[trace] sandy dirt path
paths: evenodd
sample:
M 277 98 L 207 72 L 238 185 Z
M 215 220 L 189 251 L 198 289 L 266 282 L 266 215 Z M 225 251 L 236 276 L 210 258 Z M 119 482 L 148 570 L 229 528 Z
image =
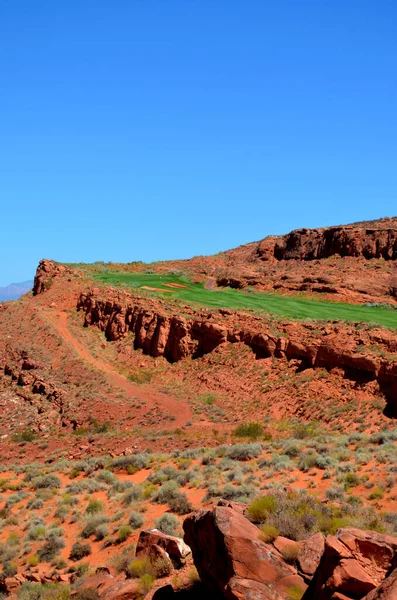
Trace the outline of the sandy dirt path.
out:
M 191 409 L 187 403 L 176 399 L 171 396 L 147 389 L 131 382 L 118 372 L 114 370 L 113 366 L 108 363 L 99 360 L 93 357 L 86 346 L 79 340 L 74 337 L 68 326 L 68 314 L 65 312 L 52 312 L 50 318 L 63 340 L 71 345 L 80 357 L 86 361 L 98 370 L 105 374 L 111 384 L 120 388 L 130 397 L 145 401 L 145 412 L 149 409 L 157 407 L 169 415 L 174 415 L 176 419 L 174 422 L 175 426 L 179 426 L 183 425 L 192 418 Z

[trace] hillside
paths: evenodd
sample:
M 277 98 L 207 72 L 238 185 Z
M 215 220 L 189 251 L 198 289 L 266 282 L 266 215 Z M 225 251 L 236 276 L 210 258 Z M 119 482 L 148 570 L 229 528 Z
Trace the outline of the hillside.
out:
M 27 531 L 42 527 L 42 533 L 31 533 L 29 551 L 16 543 L 12 560 L 24 581 L 32 575 L 25 558 L 35 562 L 51 520 L 64 532 L 54 569 L 68 580 L 72 544 L 80 542 L 91 499 L 100 502 L 103 532 L 88 534 L 91 555 L 85 557 L 89 569 L 110 565 L 116 555 L 138 541 L 139 527 L 152 527 L 162 515 L 177 515 L 174 529 L 180 527 L 181 516 L 220 499 L 250 503 L 265 489 L 283 492 L 298 512 L 300 489 L 311 497 L 313 519 L 293 530 L 280 518 L 268 522 L 284 535 L 300 541 L 317 532 L 333 535 L 336 523 L 396 534 L 397 495 L 391 466 L 396 455 L 397 377 L 396 218 L 319 230 L 304 230 L 250 244 L 210 257 L 158 263 L 70 265 L 43 259 L 37 268 L 33 290 L 16 302 L 0 304 L 0 450 L 2 457 L 2 544 L 20 534 L 19 520 Z M 172 480 L 179 490 L 175 498 L 159 494 L 164 484 Z M 51 476 L 54 488 L 42 493 L 40 477 Z M 119 530 L 130 522 L 136 523 L 125 539 L 118 539 Z M 188 585 L 191 562 L 182 573 L 180 586 Z M 126 515 L 126 507 L 135 510 L 135 518 Z

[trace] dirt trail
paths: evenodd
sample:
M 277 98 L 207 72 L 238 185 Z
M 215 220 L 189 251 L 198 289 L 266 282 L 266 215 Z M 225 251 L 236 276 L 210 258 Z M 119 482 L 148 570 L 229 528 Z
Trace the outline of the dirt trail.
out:
M 149 409 L 157 407 L 168 414 L 176 417 L 174 423 L 177 427 L 183 425 L 192 418 L 191 410 L 187 403 L 176 399 L 156 391 L 148 391 L 144 388 L 127 380 L 126 378 L 113 369 L 112 365 L 103 361 L 98 360 L 92 356 L 85 345 L 75 338 L 69 329 L 67 320 L 68 316 L 66 312 L 52 312 L 50 317 L 60 336 L 73 347 L 79 356 L 101 372 L 105 373 L 110 383 L 124 390 L 127 395 L 132 398 L 138 398 L 145 402 L 145 413 Z

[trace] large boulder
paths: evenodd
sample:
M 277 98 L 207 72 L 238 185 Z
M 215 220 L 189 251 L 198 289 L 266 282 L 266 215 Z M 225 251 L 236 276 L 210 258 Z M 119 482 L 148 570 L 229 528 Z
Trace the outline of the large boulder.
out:
M 136 548 L 136 556 L 145 555 L 150 554 L 150 549 L 153 545 L 164 549 L 167 554 L 174 564 L 178 566 L 182 564 L 190 553 L 191 555 L 191 550 L 182 539 L 174 536 L 167 535 L 156 529 L 150 529 L 146 530 L 141 530 Z
M 302 578 L 297 575 L 297 570 L 285 563 L 277 550 L 259 539 L 260 530 L 240 513 L 228 507 L 218 506 L 210 510 L 200 510 L 184 520 L 185 540 L 192 549 L 194 562 L 203 583 L 216 594 L 220 592 L 229 600 L 251 599 L 260 600 L 282 600 L 290 597 L 291 590 L 305 590 L 306 586 Z
M 349 527 L 339 529 L 335 536 L 328 536 L 325 541 L 324 552 L 317 571 L 304 596 L 304 600 L 327 600 L 345 597 L 346 598 L 359 599 L 363 598 L 382 583 L 388 573 L 395 567 L 397 546 L 397 538 L 370 531 L 364 531 Z

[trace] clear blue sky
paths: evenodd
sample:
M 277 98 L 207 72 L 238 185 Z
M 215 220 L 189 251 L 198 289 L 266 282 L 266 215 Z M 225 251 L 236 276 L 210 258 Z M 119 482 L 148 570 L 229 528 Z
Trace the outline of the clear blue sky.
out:
M 397 214 L 397 3 L 393 0 L 272 0 L 0 0 L 0 285 L 32 278 L 38 260 L 43 257 L 66 261 L 148 261 L 210 253 L 302 226 L 322 226 Z

